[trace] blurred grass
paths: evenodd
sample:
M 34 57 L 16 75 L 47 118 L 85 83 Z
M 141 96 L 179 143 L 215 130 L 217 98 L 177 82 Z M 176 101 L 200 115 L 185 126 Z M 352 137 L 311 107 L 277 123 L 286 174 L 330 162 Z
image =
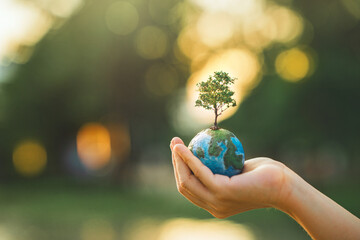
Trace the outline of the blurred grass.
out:
M 149 189 L 145 191 L 137 188 L 127 188 L 111 185 L 99 185 L 95 186 L 64 181 L 50 180 L 52 181 L 17 182 L 0 186 L 0 240 L 5 238 L 1 234 L 5 229 L 8 235 L 13 237 L 8 239 L 32 239 L 36 240 L 47 239 L 82 239 L 81 235 L 84 224 L 91 219 L 100 219 L 110 223 L 114 230 L 116 239 L 127 239 L 123 233 L 128 231 L 134 223 L 143 219 L 151 219 L 161 222 L 174 218 L 189 218 L 204 219 L 213 218 L 207 212 L 191 204 L 174 190 L 167 190 L 161 189 L 153 190 Z M 260 209 L 237 215 L 228 219 L 245 225 L 251 228 L 258 239 L 285 239 L 291 237 L 291 239 L 310 239 L 302 228 L 293 220 L 282 212 L 272 209 Z M 350 187 L 334 187 L 325 189 L 325 193 L 331 197 L 336 195 L 336 201 L 355 214 L 359 215 L 358 203 L 360 199 L 360 194 Z

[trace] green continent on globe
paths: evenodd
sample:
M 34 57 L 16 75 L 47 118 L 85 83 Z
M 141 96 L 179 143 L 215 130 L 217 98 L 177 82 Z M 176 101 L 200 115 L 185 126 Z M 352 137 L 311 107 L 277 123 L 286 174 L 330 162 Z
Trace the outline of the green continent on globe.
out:
M 200 147 L 199 146 L 196 150 L 196 153 L 199 158 L 205 158 L 205 154 L 204 150 Z
M 227 169 L 231 166 L 235 169 L 237 169 L 241 170 L 243 166 L 242 161 L 243 155 L 238 155 L 234 152 L 236 152 L 236 147 L 232 141 L 231 138 L 236 136 L 232 133 L 224 129 L 220 129 L 216 130 L 207 129 L 206 128 L 205 133 L 211 136 L 211 139 L 209 144 L 209 148 L 208 150 L 209 154 L 216 157 L 219 156 L 223 149 L 218 144 L 223 143 L 226 147 L 227 148 L 224 156 L 224 164 Z

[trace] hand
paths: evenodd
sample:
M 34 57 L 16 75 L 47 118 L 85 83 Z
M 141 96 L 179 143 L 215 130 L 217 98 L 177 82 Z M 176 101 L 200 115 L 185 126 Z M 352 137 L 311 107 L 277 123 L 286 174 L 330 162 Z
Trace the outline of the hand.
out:
M 349 212 L 306 182 L 299 176 L 281 163 L 267 158 L 256 158 L 245 161 L 245 165 L 242 173 L 230 178 L 226 176 L 215 174 L 198 159 L 192 153 L 184 144 L 180 138 L 174 138 L 171 142 L 172 157 L 177 185 L 179 192 L 192 202 L 202 208 L 208 211 L 214 216 L 218 218 L 225 218 L 246 211 L 258 208 L 273 207 L 283 211 L 296 220 L 309 234 L 314 239 L 360 239 L 360 219 Z
M 286 185 L 287 181 L 285 172 L 287 169 L 285 165 L 279 162 L 266 158 L 256 158 L 245 161 L 245 165 L 242 173 L 230 178 L 223 175 L 213 174 L 210 169 L 203 164 L 199 159 L 195 157 L 191 151 L 186 147 L 181 139 L 176 137 L 171 142 L 170 147 L 172 151 L 172 157 L 177 185 L 179 192 L 186 197 L 189 201 L 206 210 L 214 216 L 218 218 L 224 218 L 253 209 L 271 207 L 276 207 L 280 204 L 280 200 L 286 198 L 286 195 L 290 194 Z

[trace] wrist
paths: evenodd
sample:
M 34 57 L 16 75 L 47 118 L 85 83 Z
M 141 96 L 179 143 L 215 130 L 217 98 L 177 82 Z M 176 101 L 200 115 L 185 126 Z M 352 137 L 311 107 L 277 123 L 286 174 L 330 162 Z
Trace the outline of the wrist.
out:
M 296 203 L 299 197 L 302 195 L 301 192 L 304 192 L 306 187 L 306 182 L 298 175 L 286 166 L 284 164 L 283 171 L 283 180 L 279 189 L 277 200 L 273 206 L 273 207 L 282 211 L 293 217 L 294 217 L 294 208 L 297 204 Z

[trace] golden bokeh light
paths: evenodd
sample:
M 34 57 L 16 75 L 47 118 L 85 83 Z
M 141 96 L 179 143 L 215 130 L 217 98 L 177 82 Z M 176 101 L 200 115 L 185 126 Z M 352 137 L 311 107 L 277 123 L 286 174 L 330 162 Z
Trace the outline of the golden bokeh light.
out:
M 177 43 L 181 51 L 187 58 L 192 59 L 196 58 L 201 55 L 204 55 L 209 49 L 210 48 L 200 41 L 199 40 L 200 37 L 195 27 L 193 26 L 190 26 L 186 27 L 181 31 L 177 40 Z
M 114 33 L 120 35 L 127 35 L 133 32 L 137 28 L 139 20 L 139 15 L 137 9 L 130 3 L 126 1 L 118 1 L 111 4 L 108 8 L 106 12 L 105 18 L 109 30 Z
M 275 24 L 276 29 L 276 33 L 274 36 L 274 38 L 277 42 L 286 43 L 290 42 L 299 37 L 303 30 L 303 22 L 301 17 L 294 11 L 288 8 L 284 7 L 277 6 L 273 6 L 268 9 L 266 13 L 273 20 Z
M 67 1 L 59 0 L 37 0 L 36 2 L 40 4 L 43 7 L 47 9 L 53 14 L 58 17 L 65 18 L 69 17 L 72 14 L 77 10 L 83 5 L 83 0 L 65 0 Z
M 138 240 L 142 239 L 151 240 L 158 240 L 159 231 L 160 231 L 161 222 L 157 220 L 150 218 L 142 218 L 138 220 L 134 222 L 133 222 L 126 227 L 124 233 L 124 239 L 129 240 Z
M 221 220 L 202 220 L 183 218 L 174 218 L 163 222 L 153 219 L 142 219 L 136 222 L 127 228 L 127 232 L 125 233 L 126 239 L 131 240 L 145 239 L 152 240 L 217 240 L 221 239 L 232 240 L 256 240 L 256 237 L 252 229 L 242 224 L 235 223 L 230 221 Z
M 12 1 L 0 2 L 0 64 L 4 59 L 11 60 L 16 59 L 18 54 L 18 49 L 25 45 L 27 46 L 31 46 L 38 42 L 47 32 L 50 28 L 52 24 L 52 19 L 39 9 L 30 3 L 23 3 Z M 21 56 L 20 59 L 24 59 Z
M 274 38 L 276 33 L 276 29 L 275 22 L 270 17 L 265 15 L 266 14 L 261 14 L 255 22 L 248 22 L 248 24 L 244 24 L 242 30 L 243 40 L 245 44 L 249 47 L 257 50 L 261 50 L 265 48 L 270 45 Z
M 107 124 L 106 124 L 108 131 L 109 129 L 111 143 L 112 153 L 112 154 L 117 160 L 121 162 L 125 160 L 128 155 L 130 154 L 131 146 L 131 140 L 130 135 L 129 128 L 126 124 L 117 122 L 111 122 Z
M 77 137 L 77 149 L 79 157 L 83 164 L 90 170 L 98 170 L 104 167 L 109 163 L 111 156 L 111 144 L 109 131 L 102 125 L 97 123 L 88 123 L 83 126 L 78 132 Z
M 191 0 L 191 2 L 192 2 L 200 7 L 205 11 L 210 12 L 222 12 L 233 15 L 239 18 L 244 18 L 244 19 L 253 17 L 258 15 L 258 13 L 262 10 L 264 2 L 263 0 L 243 0 L 239 1 L 229 0 Z
M 249 228 L 243 225 L 234 223 L 229 221 L 209 220 L 182 219 L 181 219 L 173 219 L 166 222 L 162 225 L 161 230 L 159 236 L 157 240 L 181 240 L 185 239 L 190 240 L 217 240 L 221 239 L 232 240 L 256 240 L 255 236 Z
M 52 24 L 52 19 L 48 16 L 43 13 L 38 9 L 34 7 L 30 6 L 22 5 L 22 8 L 19 8 L 19 14 L 16 19 L 11 25 L 14 27 L 12 31 L 14 40 L 21 42 L 25 45 L 31 46 L 38 42 L 48 31 Z
M 178 84 L 178 76 L 176 71 L 173 67 L 158 63 L 150 66 L 147 70 L 145 74 L 145 82 L 147 91 L 156 96 L 163 96 L 171 94 L 176 88 Z
M 229 49 L 222 52 L 211 57 L 202 68 L 192 74 L 187 83 L 187 99 L 186 103 L 192 116 L 198 121 L 209 124 L 213 121 L 213 112 L 194 106 L 199 93 L 197 92 L 196 84 L 207 79 L 209 75 L 213 75 L 214 71 L 224 71 L 228 73 L 233 77 L 237 79 L 231 88 L 235 92 L 234 97 L 237 103 L 237 107 L 230 108 L 219 117 L 219 122 L 228 118 L 234 114 L 238 108 L 243 98 L 247 95 L 250 90 L 258 84 L 259 77 L 260 75 L 261 65 L 257 55 L 246 49 L 242 49 Z
M 137 33 L 137 35 L 135 41 L 137 53 L 142 57 L 146 59 L 155 59 L 160 58 L 166 55 L 168 48 L 168 38 L 165 32 L 159 28 L 155 26 L 147 26 L 143 28 Z
M 210 47 L 215 47 L 219 46 L 223 44 L 233 36 L 234 30 L 234 24 L 232 18 L 228 15 L 224 13 L 204 12 L 200 17 L 197 23 L 197 32 L 199 33 L 200 41 L 206 45 Z
M 47 154 L 45 149 L 39 142 L 32 140 L 28 140 L 22 142 L 15 147 L 13 154 L 13 163 L 16 171 L 21 175 L 28 177 L 30 177 L 38 175 L 45 169 L 47 161 Z
M 192 17 L 192 22 L 188 20 L 178 38 L 179 47 L 186 56 L 192 59 L 199 56 L 199 52 L 205 53 L 210 50 L 205 48 L 202 45 L 213 49 L 225 46 L 230 47 L 237 47 L 238 44 L 244 43 L 251 48 L 260 51 L 274 43 L 291 43 L 296 42 L 303 32 L 304 25 L 303 20 L 299 14 L 289 8 L 281 6 L 275 3 L 266 3 L 262 0 L 248 0 L 238 1 L 226 0 L 222 1 L 212 0 L 208 1 L 204 0 L 192 0 L 191 2 L 200 7 L 203 11 L 199 12 L 196 17 Z
M 190 134 L 209 125 L 214 120 L 214 113 L 194 106 L 197 98 L 196 83 L 205 80 L 216 71 L 222 70 L 237 78 L 236 85 L 232 87 L 235 92 L 234 98 L 237 102 L 237 106 L 229 109 L 217 120 L 221 121 L 230 117 L 236 112 L 241 102 L 261 80 L 262 73 L 263 54 L 266 48 L 270 48 L 275 44 L 285 44 L 292 47 L 300 40 L 307 22 L 300 14 L 288 7 L 282 6 L 277 3 L 264 0 L 244 0 L 240 1 L 226 0 L 188 0 L 189 7 L 182 13 L 182 28 L 178 36 L 174 51 L 175 57 L 181 62 L 190 66 L 191 74 L 186 87 L 185 94 L 183 89 L 178 91 L 169 104 L 169 114 L 174 129 L 180 133 Z M 296 79 L 310 73 L 312 69 L 311 58 L 307 55 L 307 60 L 302 57 L 295 57 L 300 62 L 293 68 L 292 59 L 281 73 L 288 79 Z
M 283 43 L 290 43 L 296 41 L 298 37 L 302 34 L 304 28 L 302 19 L 297 13 L 290 9 L 285 7 L 281 7 L 272 3 L 257 19 L 253 19 L 253 21 L 246 21 L 243 27 L 243 35 L 245 43 L 252 48 L 259 49 L 263 49 L 267 47 L 272 43 L 276 42 Z
M 308 75 L 310 71 L 310 67 L 311 60 L 309 55 L 303 51 L 297 48 L 292 49 L 288 50 L 281 53 L 277 56 L 275 63 L 276 70 L 279 75 L 284 79 L 291 82 L 296 82 L 302 79 Z
M 21 64 L 27 62 L 31 55 L 32 51 L 31 47 L 37 43 L 46 35 L 48 31 L 56 25 L 58 18 L 63 19 L 69 16 L 82 6 L 83 0 L 70 0 L 66 1 L 58 0 L 42 0 L 28 1 L 2 0 L 0 3 L 0 64 L 5 65 L 8 63 L 13 62 Z

